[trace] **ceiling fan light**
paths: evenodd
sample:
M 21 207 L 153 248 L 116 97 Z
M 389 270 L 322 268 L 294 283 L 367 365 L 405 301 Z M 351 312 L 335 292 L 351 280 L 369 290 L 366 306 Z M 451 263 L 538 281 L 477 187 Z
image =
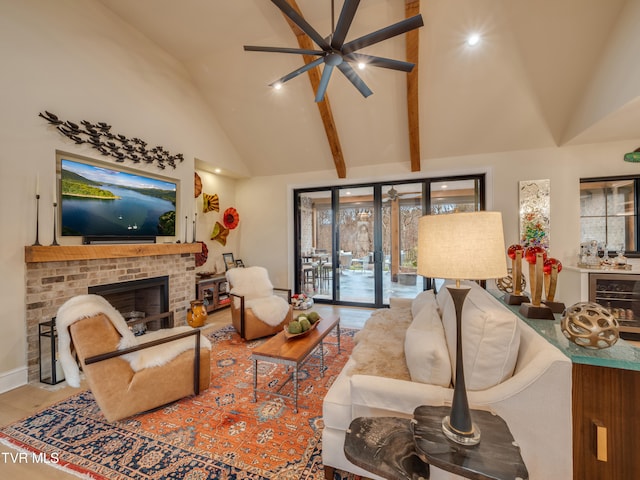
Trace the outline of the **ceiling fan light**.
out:
M 273 84 L 273 88 L 277 90 L 280 90 L 282 88 L 283 84 L 280 82 L 276 82 Z
M 477 33 L 473 33 L 467 37 L 467 44 L 470 46 L 476 46 L 480 41 L 480 35 Z
M 360 70 L 364 70 L 366 68 L 366 64 L 364 62 L 360 62 L 358 63 L 358 67 Z

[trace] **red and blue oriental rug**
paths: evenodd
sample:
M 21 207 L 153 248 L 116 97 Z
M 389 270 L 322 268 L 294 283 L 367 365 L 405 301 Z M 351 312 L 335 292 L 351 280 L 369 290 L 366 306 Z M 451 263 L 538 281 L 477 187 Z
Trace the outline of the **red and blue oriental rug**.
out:
M 112 423 L 106 422 L 89 391 L 84 391 L 23 420 L 0 429 L 0 441 L 36 455 L 45 456 L 58 466 L 89 478 L 114 480 L 135 479 L 162 480 L 249 479 L 318 480 L 324 478 L 321 459 L 322 403 L 324 395 L 344 365 L 353 347 L 353 330 L 341 329 L 342 354 L 337 354 L 334 332 L 325 339 L 325 376 L 320 375 L 318 362 L 313 359 L 299 371 L 299 414 L 293 414 L 292 401 L 259 393 L 257 402 L 253 403 L 253 366 L 249 358 L 251 350 L 265 340 L 244 343 L 230 326 L 207 335 L 212 341 L 212 379 L 210 388 L 198 396 L 186 398 L 157 410 Z M 276 388 L 289 377 L 284 366 L 259 362 L 259 383 Z

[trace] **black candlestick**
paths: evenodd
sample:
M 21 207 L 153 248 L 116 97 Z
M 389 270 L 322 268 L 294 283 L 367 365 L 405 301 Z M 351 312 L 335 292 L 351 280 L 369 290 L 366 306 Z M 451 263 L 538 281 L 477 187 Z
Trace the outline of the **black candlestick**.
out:
M 53 205 L 54 212 L 53 221 L 53 241 L 50 246 L 57 246 L 59 245 L 56 238 L 56 218 L 57 202 L 54 202 Z
M 36 193 L 36 235 L 35 242 L 31 245 L 36 246 L 40 246 L 39 239 L 39 203 L 40 195 Z
M 195 216 L 193 223 L 193 234 L 192 243 L 196 243 L 197 242 L 196 237 L 196 229 L 197 213 L 195 213 L 194 218 Z
M 184 243 L 189 243 L 187 242 L 188 224 L 188 216 L 185 216 L 185 238 Z

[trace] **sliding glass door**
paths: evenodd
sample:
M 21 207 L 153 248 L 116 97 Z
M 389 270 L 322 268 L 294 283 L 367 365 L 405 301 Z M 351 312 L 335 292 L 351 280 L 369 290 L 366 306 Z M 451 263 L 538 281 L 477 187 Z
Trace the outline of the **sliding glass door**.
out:
M 405 183 L 407 184 L 382 185 L 382 229 L 384 262 L 383 275 L 383 303 L 388 304 L 390 297 L 414 298 L 424 287 L 424 283 L 422 278 L 417 275 L 418 219 L 423 215 L 424 195 L 423 191 L 425 187 L 424 183 Z
M 439 214 L 460 211 L 476 211 L 484 208 L 484 174 L 465 177 L 442 178 L 298 190 L 294 191 L 295 217 L 295 271 L 296 293 L 304 293 L 320 302 L 378 307 L 388 304 L 390 297 L 412 298 L 430 285 L 430 279 L 425 279 L 417 274 L 418 219 L 425 214 Z
M 341 188 L 337 190 L 338 202 L 338 214 L 336 220 L 337 235 L 338 263 L 336 282 L 337 289 L 335 299 L 339 301 L 351 303 L 375 304 L 376 300 L 375 287 L 375 256 L 376 244 L 374 236 L 377 229 L 373 186 L 357 187 Z

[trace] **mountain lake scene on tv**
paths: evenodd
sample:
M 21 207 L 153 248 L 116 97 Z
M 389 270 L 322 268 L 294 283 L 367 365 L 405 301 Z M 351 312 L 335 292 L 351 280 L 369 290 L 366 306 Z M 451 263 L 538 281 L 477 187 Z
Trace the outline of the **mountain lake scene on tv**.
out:
M 78 162 L 61 159 L 61 194 L 62 235 L 71 236 L 101 235 L 106 236 L 175 236 L 176 196 L 176 185 L 170 182 Z

